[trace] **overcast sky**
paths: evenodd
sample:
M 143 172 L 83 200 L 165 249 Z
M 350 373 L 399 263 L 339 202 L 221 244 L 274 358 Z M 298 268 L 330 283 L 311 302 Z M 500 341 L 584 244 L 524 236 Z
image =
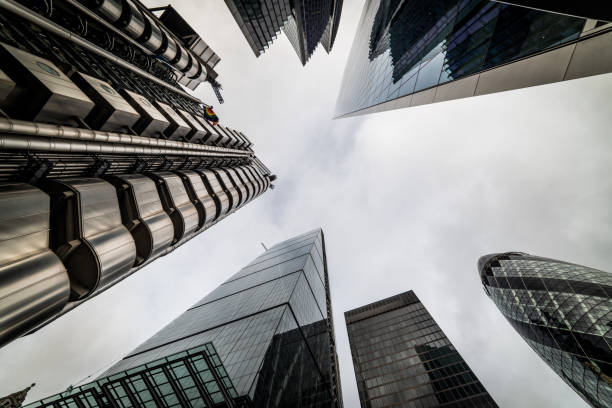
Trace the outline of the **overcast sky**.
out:
M 342 312 L 412 288 L 501 407 L 586 407 L 585 403 L 528 347 L 484 293 L 475 267 L 479 256 L 491 252 L 517 250 L 612 271 L 611 199 L 612 195 L 612 117 L 610 109 L 612 74 L 596 77 L 348 119 L 332 120 L 340 82 L 364 1 L 345 1 L 339 32 L 331 56 L 319 47 L 304 69 L 284 35 L 279 37 L 261 58 L 256 59 L 222 0 L 177 0 L 172 3 L 223 59 L 217 67 L 226 103 L 218 106 L 211 90 L 203 84 L 196 94 L 214 106 L 222 122 L 247 134 L 255 144 L 256 153 L 278 177 L 277 187 L 167 256 L 31 336 L 16 341 L 0 350 L 0 397 L 36 382 L 27 402 L 64 390 L 68 385 L 87 382 L 140 344 L 263 251 L 260 242 L 270 245 L 319 226 L 324 229 L 345 407 L 359 407 L 358 396 Z M 150 5 L 165 5 L 168 0 L 161 0 Z

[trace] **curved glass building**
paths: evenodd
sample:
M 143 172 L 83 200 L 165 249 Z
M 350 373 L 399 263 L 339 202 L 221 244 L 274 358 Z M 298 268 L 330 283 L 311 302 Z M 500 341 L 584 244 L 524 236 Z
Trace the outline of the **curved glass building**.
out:
M 515 329 L 541 358 L 571 387 L 587 402 L 594 407 L 612 407 L 612 299 L 612 275 L 604 271 L 565 262 L 517 252 L 484 255 L 479 259 L 478 268 L 485 291 Z

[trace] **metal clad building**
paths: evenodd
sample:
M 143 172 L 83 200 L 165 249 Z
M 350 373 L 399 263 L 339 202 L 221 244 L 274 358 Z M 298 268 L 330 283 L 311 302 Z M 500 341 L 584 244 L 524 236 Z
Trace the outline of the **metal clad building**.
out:
M 403 407 L 408 408 L 433 407 L 498 407 L 494 401 L 444 333 L 413 292 L 409 291 L 345 312 L 345 317 L 361 405 L 364 408 Z
M 224 137 L 203 116 L 204 103 L 182 89 L 181 84 L 192 88 L 205 81 L 218 88 L 214 70 L 218 57 L 172 8 L 165 8 L 161 19 L 136 0 L 102 0 L 98 2 L 62 0 L 52 2 L 2 0 L 0 20 L 0 222 L 0 346 L 36 329 L 99 294 L 161 256 L 168 253 L 265 192 L 275 178 L 255 155 L 248 140 L 233 133 Z M 231 191 L 244 192 L 239 200 L 230 200 Z
M 365 4 L 345 70 L 336 108 L 336 117 L 345 117 L 427 104 L 556 82 L 612 72 L 612 56 L 609 45 L 612 40 L 612 24 L 602 21 L 581 18 L 486 0 L 367 0 Z
M 612 304 L 612 275 L 606 272 L 583 266 L 517 252 L 484 255 L 478 262 L 479 273 L 486 292 L 508 321 L 539 356 L 571 387 L 592 407 L 612 407 L 612 328 L 611 324 Z

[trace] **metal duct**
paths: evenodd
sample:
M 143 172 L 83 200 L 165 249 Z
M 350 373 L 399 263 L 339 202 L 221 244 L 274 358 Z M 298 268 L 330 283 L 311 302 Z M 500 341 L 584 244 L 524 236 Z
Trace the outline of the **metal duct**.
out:
M 72 42 L 82 47 L 91 52 L 109 60 L 114 63 L 156 83 L 191 100 L 201 104 L 202 102 L 198 99 L 184 91 L 171 85 L 141 69 L 129 63 L 109 52 L 93 44 L 76 34 L 71 32 L 23 6 L 13 0 L 0 0 L 0 7 L 13 13 L 42 28 L 64 39 Z
M 101 153 L 124 153 L 126 148 L 131 150 L 126 153 L 139 152 L 144 153 L 156 151 L 166 151 L 162 154 L 187 154 L 201 156 L 223 156 L 246 157 L 252 156 L 252 152 L 184 142 L 136 136 L 126 134 L 83 129 L 66 126 L 38 123 L 4 118 L 0 118 L 0 147 L 17 149 L 29 146 L 33 148 L 44 146 L 48 146 L 49 152 L 58 151 L 73 151 L 71 150 L 63 150 L 70 141 L 81 143 L 78 151 L 82 151 L 83 147 L 87 146 L 95 151 L 99 149 Z
M 19 150 L 43 152 L 85 153 L 98 154 L 139 154 L 162 155 L 184 155 L 202 157 L 245 157 L 245 154 L 231 153 L 216 153 L 204 151 L 195 151 L 187 149 L 156 148 L 152 147 L 122 145 L 76 140 L 71 140 L 21 135 L 8 135 L 0 133 L 0 150 Z
M 98 0 L 90 3 L 89 7 L 107 21 L 116 25 L 133 39 L 143 45 L 154 54 L 160 56 L 174 68 L 192 80 L 205 81 L 208 75 L 205 67 L 201 65 L 196 56 L 177 42 L 172 34 L 160 26 L 131 0 Z

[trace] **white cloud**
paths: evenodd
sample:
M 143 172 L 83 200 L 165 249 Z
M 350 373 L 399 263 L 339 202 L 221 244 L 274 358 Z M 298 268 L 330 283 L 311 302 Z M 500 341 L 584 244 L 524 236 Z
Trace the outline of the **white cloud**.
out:
M 346 1 L 335 48 L 329 56 L 320 47 L 304 69 L 287 40 L 281 35 L 264 55 L 256 60 L 223 2 L 182 1 L 172 3 L 223 58 L 218 68 L 227 104 L 217 105 L 209 88 L 197 91 L 203 99 L 214 104 L 223 122 L 244 131 L 253 141 L 257 153 L 278 176 L 277 187 L 189 243 L 30 337 L 17 341 L 0 350 L 0 394 L 6 394 L 36 381 L 29 401 L 54 393 L 113 363 L 189 307 L 262 251 L 260 242 L 270 245 L 321 225 L 325 233 L 345 406 L 359 406 L 343 315 L 346 310 L 413 288 L 501 407 L 574 407 L 586 405 L 534 354 L 484 294 L 476 270 L 477 257 L 485 253 L 515 249 L 608 270 L 612 265 L 609 203 L 612 196 L 612 148 L 609 135 L 612 119 L 604 112 L 612 92 L 612 74 L 512 92 L 340 120 L 331 120 L 345 63 L 362 5 Z

